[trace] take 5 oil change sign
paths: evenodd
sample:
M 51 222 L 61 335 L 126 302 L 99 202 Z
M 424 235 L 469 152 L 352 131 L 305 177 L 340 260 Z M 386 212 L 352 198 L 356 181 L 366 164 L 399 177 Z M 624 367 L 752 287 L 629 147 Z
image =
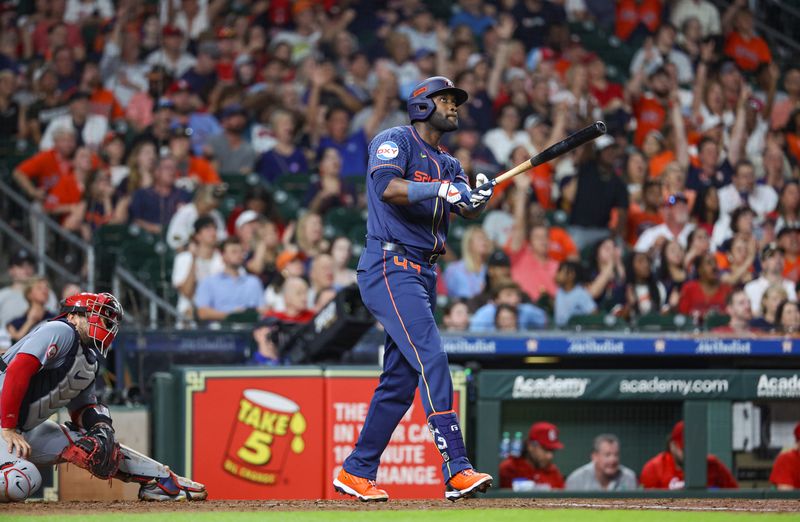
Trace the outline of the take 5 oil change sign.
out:
M 205 484 L 215 499 L 280 499 L 321 498 L 323 494 L 324 425 L 323 420 L 323 380 L 321 376 L 283 376 L 277 374 L 264 377 L 216 378 L 207 375 L 203 391 L 194 392 L 191 401 L 191 476 Z

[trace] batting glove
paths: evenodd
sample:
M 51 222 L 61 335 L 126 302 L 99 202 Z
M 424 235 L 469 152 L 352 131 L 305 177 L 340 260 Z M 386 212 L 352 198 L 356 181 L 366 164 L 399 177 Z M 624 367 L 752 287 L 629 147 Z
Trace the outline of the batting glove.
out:
M 481 190 L 478 189 L 483 185 L 489 183 L 489 179 L 484 173 L 478 173 L 476 176 L 476 188 L 471 191 L 470 196 L 471 206 L 476 209 L 486 204 L 493 194 L 494 188 L 491 184 L 488 188 Z
M 470 198 L 471 194 L 471 189 L 466 183 L 460 182 L 456 183 L 442 182 L 439 188 L 438 197 L 445 200 L 450 203 L 455 205 L 462 209 L 469 209 L 472 205 Z

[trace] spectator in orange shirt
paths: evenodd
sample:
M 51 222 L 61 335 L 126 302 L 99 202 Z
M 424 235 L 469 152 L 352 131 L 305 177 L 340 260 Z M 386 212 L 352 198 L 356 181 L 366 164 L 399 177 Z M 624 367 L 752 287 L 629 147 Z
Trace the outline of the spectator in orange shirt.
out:
M 770 475 L 769 480 L 778 490 L 791 490 L 800 489 L 800 422 L 794 428 L 795 445 L 779 454 L 775 461 Z
M 71 159 L 76 147 L 76 139 L 75 132 L 69 127 L 61 127 L 53 132 L 54 145 L 52 149 L 40 152 L 22 162 L 13 172 L 13 177 L 22 190 L 34 201 L 43 201 L 49 192 L 58 182 L 60 178 L 69 174 L 71 167 Z
M 499 471 L 501 488 L 513 488 L 517 490 L 541 490 L 564 489 L 564 479 L 558 468 L 553 462 L 554 452 L 563 449 L 564 445 L 559 440 L 557 427 L 553 424 L 546 422 L 538 422 L 533 424 L 529 430 L 528 439 L 521 455 L 511 455 L 501 462 Z
M 754 72 L 760 64 L 772 62 L 772 56 L 766 41 L 755 34 L 754 28 L 753 15 L 747 8 L 740 8 L 734 18 L 734 29 L 727 36 L 724 53 L 735 61 L 739 68 L 748 72 Z
M 669 103 L 668 98 L 673 80 L 666 66 L 661 65 L 647 74 L 647 84 L 648 90 L 645 94 L 641 92 L 641 85 L 644 79 L 645 70 L 635 71 L 627 89 L 632 93 L 633 101 L 633 109 L 637 124 L 634 140 L 634 145 L 641 147 L 649 131 L 662 129 L 667 118 Z
M 122 108 L 111 91 L 104 88 L 98 65 L 95 62 L 87 61 L 83 68 L 79 90 L 89 93 L 90 97 L 90 112 L 104 117 L 112 123 L 124 118 L 125 114 Z
M 86 147 L 81 147 L 76 151 L 72 171 L 61 177 L 58 182 L 48 194 L 44 202 L 45 211 L 59 219 L 63 228 L 72 231 L 78 231 L 82 223 L 86 208 L 82 201 L 86 187 L 93 172 L 92 163 L 92 152 Z
M 566 229 L 558 226 L 548 226 L 548 257 L 556 262 L 560 262 L 568 259 L 575 260 L 579 260 L 579 255 L 577 247 Z M 532 224 L 548 224 L 546 212 L 542 206 L 534 203 L 529 206 L 528 211 L 528 222 Z
M 657 180 L 648 180 L 644 183 L 643 194 L 643 204 L 644 208 L 636 208 L 632 204 L 629 211 L 627 238 L 628 244 L 632 246 L 635 245 L 641 233 L 647 229 L 665 222 L 662 212 L 663 200 L 661 183 Z
M 784 265 L 783 276 L 788 279 L 796 283 L 800 280 L 800 238 L 798 238 L 798 229 L 793 227 L 784 227 L 778 232 L 777 237 L 778 246 L 784 251 Z
M 171 154 L 177 164 L 177 178 L 176 185 L 189 190 L 193 189 L 198 184 L 217 184 L 221 182 L 219 175 L 208 160 L 191 154 L 191 144 L 190 139 L 192 132 L 189 127 L 178 126 L 173 129 L 169 144 Z

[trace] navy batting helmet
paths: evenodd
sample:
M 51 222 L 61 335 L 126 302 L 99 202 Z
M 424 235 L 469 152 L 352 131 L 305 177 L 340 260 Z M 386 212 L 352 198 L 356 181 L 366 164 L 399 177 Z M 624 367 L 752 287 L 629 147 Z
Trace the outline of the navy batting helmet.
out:
M 444 92 L 450 92 L 456 97 L 456 105 L 459 106 L 468 100 L 468 93 L 462 89 L 457 88 L 451 80 L 442 76 L 435 76 L 424 80 L 415 87 L 407 101 L 407 109 L 411 122 L 427 120 L 435 110 L 435 105 L 431 98 L 433 95 Z

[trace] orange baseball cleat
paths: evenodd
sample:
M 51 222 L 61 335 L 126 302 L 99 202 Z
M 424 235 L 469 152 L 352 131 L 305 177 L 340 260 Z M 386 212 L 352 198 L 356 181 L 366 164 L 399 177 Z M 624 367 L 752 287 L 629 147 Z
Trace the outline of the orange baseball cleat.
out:
M 337 492 L 355 497 L 364 502 L 383 502 L 388 501 L 389 497 L 387 492 L 381 489 L 377 488 L 375 481 L 355 476 L 342 469 L 333 483 L 334 487 Z
M 493 479 L 491 475 L 485 473 L 481 473 L 473 469 L 467 469 L 461 471 L 454 475 L 448 480 L 445 494 L 445 498 L 449 500 L 454 501 L 460 498 L 468 498 L 472 496 L 477 492 L 484 493 L 492 484 Z

